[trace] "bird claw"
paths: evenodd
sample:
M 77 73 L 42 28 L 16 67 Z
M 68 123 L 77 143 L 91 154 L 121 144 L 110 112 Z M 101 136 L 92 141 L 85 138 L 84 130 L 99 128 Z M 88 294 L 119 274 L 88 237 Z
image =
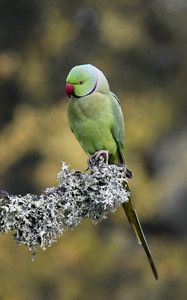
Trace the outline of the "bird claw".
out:
M 131 179 L 133 176 L 133 172 L 127 168 L 125 163 L 121 163 L 123 164 L 118 164 L 119 167 L 123 167 L 125 170 L 125 178 Z
M 125 176 L 130 179 L 134 176 L 133 175 L 132 171 L 127 168 L 126 169 Z
M 94 154 L 89 156 L 88 161 L 88 168 L 91 170 L 93 170 L 95 166 L 101 166 L 105 164 L 106 165 L 108 165 L 109 155 L 108 151 L 105 150 L 101 150 L 94 153 Z

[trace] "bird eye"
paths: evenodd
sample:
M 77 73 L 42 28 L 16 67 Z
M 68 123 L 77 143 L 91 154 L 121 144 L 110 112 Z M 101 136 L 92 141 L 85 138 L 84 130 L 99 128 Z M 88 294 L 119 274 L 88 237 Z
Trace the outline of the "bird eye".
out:
M 85 82 L 81 80 L 80 82 L 79 80 L 79 84 L 83 84 Z

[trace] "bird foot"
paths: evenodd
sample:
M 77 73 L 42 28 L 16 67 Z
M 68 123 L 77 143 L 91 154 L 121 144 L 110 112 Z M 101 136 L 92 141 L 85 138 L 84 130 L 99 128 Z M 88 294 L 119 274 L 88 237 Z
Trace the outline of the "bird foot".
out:
M 88 161 L 88 167 L 91 171 L 96 166 L 101 166 L 105 164 L 106 165 L 108 165 L 109 155 L 108 151 L 104 150 L 101 150 L 94 153 L 94 154 L 89 156 Z
M 0 199 L 6 200 L 4 199 L 9 200 L 9 195 L 7 191 L 3 190 L 0 189 Z

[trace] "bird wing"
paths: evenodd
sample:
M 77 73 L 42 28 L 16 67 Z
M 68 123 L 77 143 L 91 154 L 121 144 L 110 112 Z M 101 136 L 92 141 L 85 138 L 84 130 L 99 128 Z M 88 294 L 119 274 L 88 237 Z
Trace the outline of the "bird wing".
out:
M 121 108 L 120 101 L 115 94 L 111 92 L 111 101 L 113 116 L 114 117 L 112 129 L 112 133 L 117 145 L 120 159 L 119 163 L 125 163 L 124 160 L 124 153 L 125 135 L 124 122 L 123 113 Z

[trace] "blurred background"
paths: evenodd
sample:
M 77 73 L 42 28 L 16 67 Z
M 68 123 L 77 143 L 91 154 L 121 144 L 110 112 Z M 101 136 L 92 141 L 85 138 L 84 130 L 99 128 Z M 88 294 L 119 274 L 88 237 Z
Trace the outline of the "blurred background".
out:
M 40 193 L 47 187 L 56 186 L 56 175 L 60 168 L 62 159 L 74 169 L 85 170 L 86 157 L 69 128 L 66 114 L 67 98 L 64 91 L 65 80 L 68 72 L 75 64 L 90 63 L 103 70 L 110 83 L 111 88 L 120 98 L 125 116 L 126 132 L 126 160 L 129 168 L 135 172 L 130 184 L 140 218 L 154 256 L 160 275 L 160 281 L 155 283 L 143 250 L 138 246 L 121 208 L 95 227 L 88 219 L 74 230 L 65 234 L 59 241 L 46 251 L 39 251 L 33 263 L 30 252 L 22 246 L 16 245 L 9 235 L 0 236 L 0 300 L 67 300 L 102 299 L 128 300 L 187 299 L 187 240 L 186 236 L 187 216 L 187 125 L 186 121 L 187 109 L 187 4 L 186 0 L 104 0 L 100 1 L 86 0 L 81 1 L 41 0 L 0 0 L 0 188 L 8 190 L 10 194 Z

